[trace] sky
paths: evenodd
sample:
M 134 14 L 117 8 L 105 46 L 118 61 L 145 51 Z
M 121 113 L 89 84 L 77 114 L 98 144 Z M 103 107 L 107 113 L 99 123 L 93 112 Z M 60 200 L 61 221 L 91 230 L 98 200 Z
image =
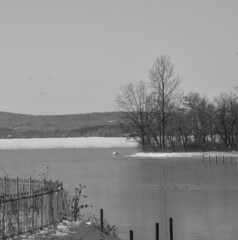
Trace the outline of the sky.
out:
M 115 98 L 122 86 L 129 82 L 148 81 L 148 73 L 157 56 L 166 55 L 170 57 L 175 66 L 175 70 L 182 79 L 181 87 L 185 93 L 194 91 L 211 98 L 223 92 L 231 92 L 238 82 L 238 0 L 163 0 L 34 0 L 1 0 L 0 8 L 0 111 L 39 115 L 74 114 L 83 113 L 115 111 Z

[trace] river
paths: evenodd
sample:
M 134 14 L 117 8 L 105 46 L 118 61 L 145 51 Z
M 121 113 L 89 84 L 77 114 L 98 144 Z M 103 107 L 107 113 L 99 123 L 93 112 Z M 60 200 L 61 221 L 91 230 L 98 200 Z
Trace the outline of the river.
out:
M 134 240 L 155 240 L 155 223 L 158 222 L 160 226 L 160 239 L 164 240 L 169 239 L 169 218 L 173 218 L 174 240 L 194 240 L 207 239 L 212 240 L 237 239 L 238 233 L 238 171 L 236 161 L 227 161 L 223 164 L 220 158 L 216 164 L 215 160 L 203 162 L 201 158 L 131 158 L 126 156 L 137 151 L 132 148 L 90 148 L 88 149 L 64 149 L 0 150 L 0 176 L 18 177 L 30 177 L 35 178 L 44 176 L 54 180 L 63 181 L 65 189 L 71 191 L 80 184 L 87 186 L 84 192 L 88 197 L 85 201 L 94 206 L 89 210 L 99 217 L 100 209 L 104 209 L 104 215 L 109 223 L 118 227 L 122 239 L 129 240 L 129 230 L 134 230 Z M 113 150 L 119 152 L 119 156 L 112 157 Z

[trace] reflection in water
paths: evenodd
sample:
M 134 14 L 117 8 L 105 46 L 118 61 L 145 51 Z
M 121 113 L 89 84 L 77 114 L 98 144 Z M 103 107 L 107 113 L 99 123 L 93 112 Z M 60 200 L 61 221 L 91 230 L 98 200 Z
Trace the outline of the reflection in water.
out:
M 205 239 L 221 240 L 226 239 L 236 239 L 238 235 L 238 189 L 237 185 L 238 175 L 237 163 L 234 159 L 233 163 L 218 161 L 204 162 L 200 159 L 167 159 L 139 159 L 122 157 L 135 151 L 131 149 L 49 149 L 45 150 L 1 150 L 0 155 L 1 176 L 9 175 L 13 177 L 17 175 L 35 177 L 45 173 L 48 166 L 48 175 L 54 180 L 64 181 L 64 187 L 68 190 L 72 190 L 80 184 L 86 185 L 87 202 L 94 205 L 93 213 L 99 216 L 100 207 L 104 209 L 104 214 L 110 223 L 116 225 L 121 233 L 120 237 L 126 240 L 129 239 L 129 230 L 134 230 L 134 238 L 140 240 L 145 239 L 150 240 L 155 239 L 155 223 L 160 222 L 160 239 L 168 239 L 169 218 L 173 217 L 174 227 L 174 239 L 192 240 Z M 111 156 L 114 150 L 120 154 L 116 157 Z

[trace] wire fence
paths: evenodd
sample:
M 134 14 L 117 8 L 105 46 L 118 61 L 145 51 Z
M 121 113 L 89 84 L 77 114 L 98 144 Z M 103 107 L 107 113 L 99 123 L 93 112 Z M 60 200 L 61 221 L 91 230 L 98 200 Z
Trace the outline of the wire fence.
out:
M 62 219 L 68 212 L 67 196 L 66 192 L 63 188 L 63 183 L 42 180 L 22 179 L 11 179 L 4 177 L 6 178 L 0 178 L 0 239 L 7 239 L 28 232 L 33 232 L 46 226 L 54 225 Z

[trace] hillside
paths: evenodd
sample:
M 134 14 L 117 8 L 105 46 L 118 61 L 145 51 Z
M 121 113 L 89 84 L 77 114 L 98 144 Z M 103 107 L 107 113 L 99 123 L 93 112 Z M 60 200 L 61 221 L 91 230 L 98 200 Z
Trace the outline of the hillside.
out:
M 92 136 L 115 137 L 123 135 L 119 126 L 120 113 L 118 112 L 91 113 L 85 114 L 59 115 L 30 115 L 11 113 L 4 112 L 0 112 L 0 138 L 20 138 L 43 137 L 71 137 Z

